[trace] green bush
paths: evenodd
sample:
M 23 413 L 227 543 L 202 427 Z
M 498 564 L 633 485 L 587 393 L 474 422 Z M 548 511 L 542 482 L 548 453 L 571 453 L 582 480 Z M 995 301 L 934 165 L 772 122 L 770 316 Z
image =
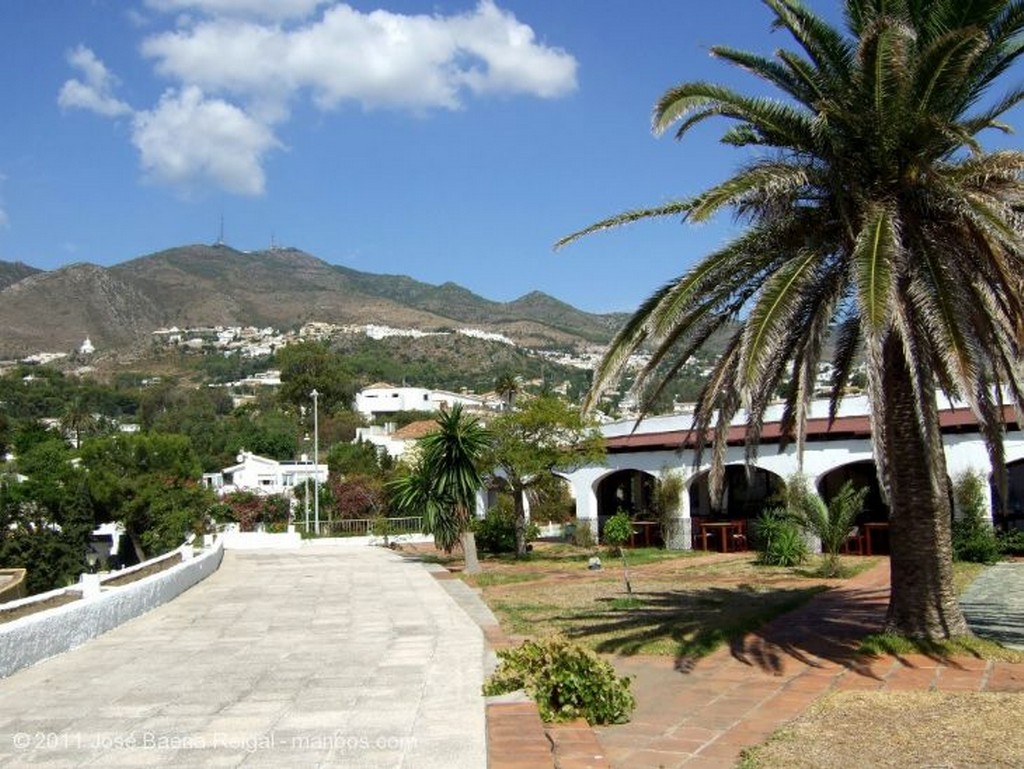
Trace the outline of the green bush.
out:
M 523 689 L 537 703 L 541 718 L 548 723 L 584 718 L 591 724 L 627 723 L 635 705 L 635 699 L 630 689 L 630 678 L 617 676 L 612 666 L 592 651 L 561 636 L 554 636 L 536 641 L 528 640 L 517 647 L 498 651 L 499 667 L 483 686 L 485 696 L 499 695 Z
M 627 592 L 631 597 L 632 593 L 624 544 L 630 541 L 633 530 L 633 524 L 629 515 L 624 510 L 619 510 L 616 514 L 606 521 L 603 533 L 604 542 L 616 550 L 622 559 L 624 583 Z
M 808 547 L 799 524 L 782 509 L 777 508 L 763 512 L 755 522 L 752 528 L 753 545 L 758 554 L 757 562 L 763 565 L 782 566 L 787 567 L 799 565 L 805 561 L 808 556 Z
M 620 547 L 626 544 L 631 539 L 633 526 L 629 515 L 623 511 L 619 511 L 605 522 L 603 533 L 603 539 L 605 543 L 613 547 Z
M 493 554 L 516 552 L 515 533 L 515 515 L 511 500 L 503 496 L 497 503 L 488 510 L 484 518 L 475 520 L 474 531 L 477 546 L 481 551 Z M 530 520 L 527 524 L 526 537 L 527 541 L 536 539 L 539 535 L 539 527 Z
M 997 538 L 1000 550 L 1002 554 L 1012 556 L 1024 556 L 1024 531 L 1020 530 L 1013 530 L 1000 534 Z
M 958 475 L 953 481 L 953 495 L 959 515 L 952 523 L 952 544 L 954 560 L 981 563 L 992 563 L 1000 559 L 1001 546 L 990 523 L 985 518 L 986 499 L 984 489 L 985 480 L 978 472 L 967 471 Z

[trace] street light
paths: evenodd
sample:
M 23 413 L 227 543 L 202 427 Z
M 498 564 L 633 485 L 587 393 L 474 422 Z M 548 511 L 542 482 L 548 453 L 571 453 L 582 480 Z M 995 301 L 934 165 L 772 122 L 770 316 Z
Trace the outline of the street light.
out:
M 319 482 L 318 459 L 318 400 L 319 392 L 314 388 L 310 394 L 313 400 L 314 410 L 314 490 L 315 494 L 314 499 L 314 529 L 317 535 L 320 535 L 319 503 Z
M 304 491 L 303 495 L 304 501 L 304 531 L 308 537 L 310 530 L 310 516 L 308 490 L 308 471 L 304 477 Z M 310 438 L 307 432 L 303 437 L 304 449 L 302 453 L 302 459 L 304 463 L 308 463 L 308 443 Z

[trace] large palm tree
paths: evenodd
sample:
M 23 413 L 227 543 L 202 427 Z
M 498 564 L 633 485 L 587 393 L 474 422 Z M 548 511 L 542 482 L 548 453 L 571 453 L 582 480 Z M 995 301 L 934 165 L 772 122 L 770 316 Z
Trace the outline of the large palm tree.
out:
M 447 411 L 443 411 L 436 419 L 437 429 L 418 441 L 419 454 L 415 465 L 391 483 L 392 501 L 397 509 L 424 516 L 425 529 L 433 533 L 437 546 L 449 553 L 459 543 L 464 551 L 466 571 L 471 573 L 479 570 L 472 524 L 477 492 L 482 486 L 480 464 L 490 442 L 490 435 L 477 419 L 463 412 L 461 405 L 457 404 Z
M 985 96 L 1024 51 L 1024 2 L 1000 0 L 845 0 L 845 31 L 826 23 L 795 0 L 762 0 L 798 46 L 769 58 L 725 47 L 712 48 L 714 56 L 753 73 L 781 92 L 782 99 L 751 97 L 709 82 L 689 82 L 670 89 L 656 104 L 652 123 L 657 134 L 676 126 L 677 138 L 710 117 L 732 120 L 721 141 L 751 150 L 751 161 L 732 177 L 697 196 L 654 208 L 625 212 L 571 235 L 558 245 L 595 231 L 651 217 L 676 216 L 698 223 L 727 208 L 748 224 L 744 233 L 653 294 L 619 332 L 595 376 L 589 403 L 621 375 L 629 353 L 649 344 L 656 352 L 638 379 L 650 401 L 693 352 L 715 332 L 739 322 L 697 402 L 694 427 L 702 447 L 711 447 L 712 486 L 721 486 L 727 423 L 744 408 L 749 459 L 755 457 L 766 407 L 780 383 L 787 388 L 784 426 L 801 451 L 817 365 L 833 342 L 832 416 L 859 355 L 866 362 L 874 458 L 891 507 L 892 577 L 887 629 L 913 637 L 942 638 L 968 632 L 952 587 L 949 502 L 936 390 L 969 403 L 987 442 L 997 480 L 1004 479 L 1002 394 L 1024 413 L 1021 217 L 1024 152 L 983 152 L 977 135 L 987 128 L 1006 129 L 1000 118 L 1024 98 L 1020 87 L 988 102 Z

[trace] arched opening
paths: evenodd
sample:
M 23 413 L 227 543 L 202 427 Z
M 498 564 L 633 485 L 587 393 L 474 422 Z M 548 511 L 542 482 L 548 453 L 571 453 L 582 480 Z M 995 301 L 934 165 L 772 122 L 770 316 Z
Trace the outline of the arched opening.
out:
M 1008 480 L 1008 492 L 1005 507 L 1004 521 L 1007 530 L 1024 530 L 1024 458 L 1007 464 Z M 993 504 L 997 504 L 997 494 L 993 492 Z
M 603 535 L 604 522 L 619 511 L 627 513 L 634 522 L 634 538 L 632 544 L 636 546 L 659 546 L 663 545 L 654 497 L 657 481 L 656 476 L 642 471 L 629 469 L 615 471 L 599 480 L 596 490 L 598 509 L 599 536 Z
M 724 478 L 721 502 L 717 509 L 712 507 L 708 471 L 704 472 L 694 478 L 689 487 L 691 517 L 693 524 L 693 547 L 701 549 L 717 549 L 721 551 L 746 548 L 749 522 L 771 507 L 782 504 L 785 488 L 785 481 L 777 474 L 759 467 L 748 467 L 744 465 L 729 465 L 724 468 Z
M 822 475 L 818 482 L 818 492 L 827 505 L 833 499 L 846 482 L 850 482 L 855 489 L 869 488 L 862 509 L 855 522 L 857 536 L 861 537 L 867 554 L 889 553 L 888 525 L 889 508 L 884 500 L 874 460 L 862 460 L 837 467 Z

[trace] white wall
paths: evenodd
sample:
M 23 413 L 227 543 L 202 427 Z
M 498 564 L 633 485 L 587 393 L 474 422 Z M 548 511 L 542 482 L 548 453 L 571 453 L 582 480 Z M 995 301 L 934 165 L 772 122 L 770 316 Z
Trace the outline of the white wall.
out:
M 20 669 L 74 648 L 172 599 L 216 571 L 222 560 L 224 548 L 219 544 L 197 557 L 191 558 L 167 570 L 119 587 L 108 588 L 93 597 L 86 597 L 68 604 L 34 614 L 0 625 L 0 677 L 6 677 Z

